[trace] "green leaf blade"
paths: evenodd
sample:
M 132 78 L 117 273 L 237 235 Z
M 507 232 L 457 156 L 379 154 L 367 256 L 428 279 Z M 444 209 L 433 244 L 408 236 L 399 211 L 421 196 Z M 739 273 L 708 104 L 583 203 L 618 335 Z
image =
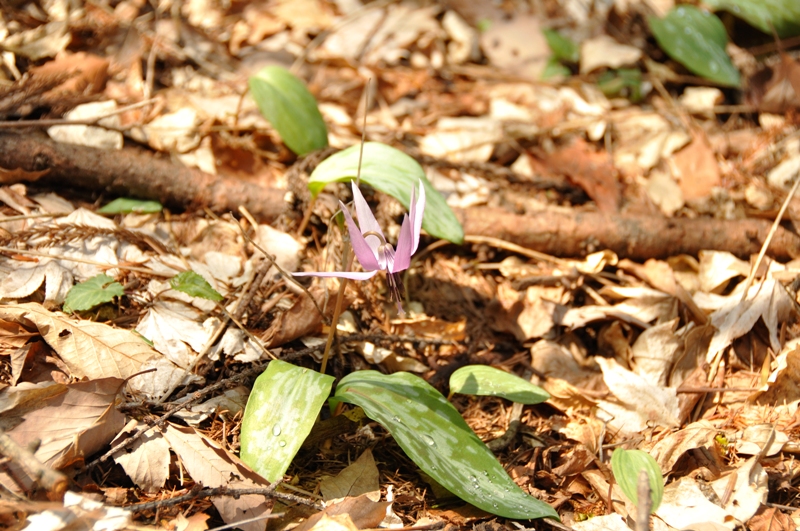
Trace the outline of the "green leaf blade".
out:
M 140 214 L 157 213 L 163 211 L 163 207 L 160 202 L 155 201 L 141 200 L 129 198 L 117 198 L 96 211 L 99 213 L 112 215 L 117 214 L 135 213 Z
M 278 360 L 270 361 L 266 370 L 256 380 L 246 406 L 241 429 L 241 460 L 272 483 L 282 478 L 312 428 L 319 413 L 331 391 L 334 378 L 317 372 Z
M 624 493 L 634 505 L 638 505 L 637 489 L 640 471 L 644 470 L 647 474 L 650 484 L 651 498 L 653 502 L 651 512 L 655 511 L 659 506 L 662 500 L 664 492 L 664 479 L 660 467 L 651 455 L 641 450 L 630 450 L 618 449 L 613 452 L 611 460 L 612 471 L 615 479 Z
M 785 38 L 800 34 L 800 3 L 795 0 L 705 0 L 704 3 L 714 10 L 724 10 L 743 20 L 768 35 L 772 35 L 772 27 L 780 38 Z
M 444 198 L 429 182 L 422 167 L 412 158 L 406 154 L 385 144 L 374 142 L 366 142 L 363 147 L 363 157 L 360 176 L 361 181 L 384 193 L 397 199 L 407 208 L 409 207 L 411 190 L 421 180 L 426 192 L 426 204 L 422 227 L 431 235 L 458 244 L 463 242 L 463 228 Z M 328 183 L 353 180 L 358 174 L 360 146 L 356 145 L 329 157 L 317 166 L 310 176 L 308 185 L 312 196 L 316 196 Z
M 692 72 L 707 79 L 725 86 L 737 87 L 741 85 L 740 74 L 733 64 L 726 50 L 728 40 L 725 28 L 721 21 L 714 15 L 690 5 L 681 5 L 674 8 L 662 19 L 649 16 L 648 21 L 652 32 L 661 48 L 671 57 Z
M 470 365 L 458 369 L 451 375 L 450 382 L 451 393 L 457 393 L 484 396 L 496 396 L 523 404 L 537 404 L 547 400 L 551 397 L 545 390 L 515 375 L 492 367 L 481 365 Z
M 314 96 L 310 93 L 303 82 L 284 68 L 276 66 L 267 66 L 249 79 L 249 87 L 262 115 L 272 124 L 288 148 L 298 155 L 303 155 L 328 146 L 328 132 Z
M 192 296 L 198 297 L 217 302 L 222 300 L 223 296 L 219 293 L 200 275 L 193 271 L 186 271 L 170 279 L 170 286 L 174 289 Z
M 569 63 L 578 63 L 580 56 L 580 51 L 577 44 L 557 31 L 552 29 L 544 29 L 543 33 L 549 47 L 557 60 Z
M 337 387 L 335 398 L 362 407 L 368 416 L 386 427 L 407 455 L 426 473 L 448 490 L 462 499 L 490 513 L 509 518 L 530 519 L 546 517 L 558 518 L 556 511 L 549 505 L 524 493 L 511 479 L 492 453 L 469 427 L 459 413 L 441 394 L 419 377 L 406 373 L 384 375 L 375 371 L 358 371 L 343 378 Z
M 69 291 L 65 299 L 63 310 L 67 313 L 72 313 L 75 311 L 86 311 L 103 304 L 113 301 L 114 297 L 120 297 L 124 295 L 124 289 L 122 285 L 106 274 L 100 274 L 72 287 Z

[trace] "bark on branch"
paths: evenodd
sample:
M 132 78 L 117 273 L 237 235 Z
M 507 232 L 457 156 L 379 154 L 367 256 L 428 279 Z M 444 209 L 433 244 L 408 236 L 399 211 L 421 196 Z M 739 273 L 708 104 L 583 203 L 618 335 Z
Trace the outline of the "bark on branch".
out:
M 131 148 L 115 151 L 57 143 L 40 133 L 0 134 L 0 167 L 8 170 L 20 168 L 31 172 L 49 170 L 42 180 L 61 186 L 87 189 L 160 201 L 164 204 L 187 208 L 205 206 L 216 212 L 236 211 L 242 204 L 260 221 L 271 222 L 286 212 L 285 192 L 229 178 L 214 176 L 175 164 L 161 156 L 142 149 Z M 695 255 L 703 249 L 725 250 L 743 258 L 758 252 L 770 228 L 770 223 L 762 220 L 669 219 L 658 217 L 635 217 L 549 210 L 527 215 L 515 215 L 499 209 L 479 207 L 457 212 L 467 234 L 496 237 L 535 250 L 557 256 L 581 256 L 596 250 L 609 249 L 624 257 L 639 261 L 683 254 Z M 780 227 L 770 246 L 770 256 L 783 260 L 800 255 L 800 236 Z

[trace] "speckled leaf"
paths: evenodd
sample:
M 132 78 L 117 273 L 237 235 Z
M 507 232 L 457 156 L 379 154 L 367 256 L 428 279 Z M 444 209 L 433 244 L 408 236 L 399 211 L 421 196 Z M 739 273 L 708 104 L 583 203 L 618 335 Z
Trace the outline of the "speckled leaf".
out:
M 648 17 L 649 25 L 660 47 L 671 57 L 683 65 L 693 73 L 726 86 L 738 87 L 741 83 L 740 74 L 733 64 L 726 50 L 728 39 L 725 28 L 721 21 L 713 14 L 690 5 L 681 5 L 674 8 L 662 19 L 655 17 Z
M 422 167 L 412 158 L 399 150 L 378 142 L 366 142 L 363 147 L 363 157 L 360 176 L 361 181 L 399 200 L 408 209 L 412 187 L 421 180 L 426 192 L 426 203 L 422 227 L 431 235 L 459 244 L 463 242 L 463 228 L 442 195 L 429 182 Z M 358 174 L 360 146 L 356 145 L 331 156 L 318 165 L 310 176 L 308 185 L 312 195 L 316 196 L 329 183 L 353 180 Z
M 754 27 L 771 36 L 773 26 L 779 37 L 785 38 L 800 34 L 800 3 L 796 0 L 705 0 L 704 3 L 714 10 L 725 10 L 744 20 Z
M 662 500 L 664 492 L 664 479 L 659 466 L 651 455 L 641 450 L 630 450 L 618 449 L 613 452 L 611 460 L 612 471 L 615 479 L 624 493 L 634 505 L 638 504 L 637 487 L 640 470 L 645 470 L 649 478 L 651 494 L 651 498 L 653 503 L 651 511 L 655 511 L 659 506 Z
M 306 368 L 299 367 L 279 360 L 270 362 L 266 370 L 257 378 L 245 409 L 241 430 L 241 459 L 256 472 L 271 482 L 281 479 L 312 428 L 321 408 L 330 394 L 334 378 Z
M 272 124 L 288 148 L 300 156 L 328 146 L 327 129 L 314 97 L 308 90 L 303 82 L 284 68 L 277 66 L 267 66 L 249 79 L 249 87 L 262 115 Z
M 450 387 L 451 393 L 456 393 L 486 396 L 498 396 L 516 402 L 524 404 L 537 404 L 547 400 L 551 397 L 545 390 L 517 376 L 495 368 L 483 365 L 469 365 L 458 369 L 450 376 Z
M 528 519 L 547 517 L 558 518 L 555 510 L 547 504 L 524 493 L 510 478 L 492 453 L 470 428 L 455 408 L 435 389 L 419 377 L 403 372 L 387 375 L 374 371 L 358 371 L 343 378 L 337 387 L 335 398 L 362 407 L 368 416 L 386 427 L 407 455 L 427 474 L 444 487 L 462 499 L 490 513 L 509 518 Z

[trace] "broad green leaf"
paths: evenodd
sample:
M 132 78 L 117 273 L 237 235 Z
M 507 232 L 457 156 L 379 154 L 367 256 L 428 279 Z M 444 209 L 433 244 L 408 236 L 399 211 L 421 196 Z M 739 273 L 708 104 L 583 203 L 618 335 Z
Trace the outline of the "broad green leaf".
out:
M 509 518 L 530 519 L 544 517 L 558 518 L 556 511 L 547 504 L 524 493 L 510 478 L 492 453 L 470 428 L 455 408 L 435 389 L 419 377 L 403 372 L 387 375 L 374 371 L 357 371 L 343 378 L 338 385 L 335 395 L 337 399 L 362 407 L 368 416 L 382 424 L 419 468 L 448 490 L 462 499 L 490 513 Z
M 637 488 L 640 470 L 645 470 L 649 478 L 653 512 L 657 509 L 662 500 L 664 492 L 664 480 L 659 466 L 651 455 L 641 450 L 630 450 L 618 449 L 613 452 L 611 459 L 612 472 L 616 481 L 624 493 L 634 505 L 638 504 Z
M 192 296 L 198 297 L 217 302 L 223 299 L 222 295 L 215 290 L 202 276 L 192 271 L 185 271 L 170 279 L 170 286 L 174 289 Z
M 552 29 L 544 29 L 543 33 L 548 44 L 555 57 L 560 61 L 571 63 L 578 63 L 580 56 L 579 48 L 577 44 L 557 31 Z
M 399 200 L 405 207 L 409 209 L 411 190 L 421 180 L 426 191 L 426 204 L 422 227 L 431 235 L 459 244 L 463 242 L 463 228 L 441 194 L 435 190 L 426 177 L 423 169 L 414 159 L 399 150 L 378 142 L 366 142 L 363 147 L 363 157 L 361 169 L 361 181 Z M 329 183 L 353 180 L 358 173 L 360 146 L 356 145 L 333 155 L 317 166 L 310 176 L 308 185 L 312 195 L 316 196 Z
M 537 404 L 547 400 L 551 397 L 545 390 L 513 374 L 485 365 L 469 365 L 458 369 L 451 375 L 449 384 L 451 393 L 456 393 L 485 396 L 496 396 L 524 404 Z
M 99 209 L 97 213 L 106 214 L 137 213 L 154 213 L 161 212 L 163 208 L 161 204 L 156 201 L 140 200 L 128 198 L 117 198 Z
M 328 146 L 327 129 L 314 97 L 308 90 L 303 82 L 284 68 L 277 66 L 267 66 L 249 79 L 249 87 L 262 115 L 271 123 L 287 146 L 296 154 L 303 155 Z
M 300 367 L 278 360 L 270 361 L 266 370 L 256 380 L 246 405 L 241 428 L 241 459 L 254 470 L 271 482 L 281 479 L 312 428 L 321 408 L 330 394 L 334 378 L 309 369 Z
M 724 10 L 744 20 L 749 24 L 767 34 L 772 36 L 772 27 L 776 31 L 779 37 L 783 38 L 800 35 L 800 2 L 796 0 L 704 0 L 704 3 L 714 10 Z
M 112 301 L 114 297 L 121 297 L 125 293 L 122 285 L 106 274 L 100 274 L 72 287 L 67 294 L 63 307 L 64 312 L 69 313 L 76 311 L 86 311 L 105 303 Z
M 705 78 L 726 86 L 737 87 L 741 84 L 740 75 L 725 50 L 728 39 L 724 24 L 714 15 L 690 5 L 681 5 L 674 8 L 662 19 L 655 17 L 648 18 L 651 29 L 660 47 L 671 57 L 683 65 L 692 72 Z
M 555 78 L 568 78 L 572 73 L 569 68 L 560 62 L 555 55 L 549 57 L 540 77 L 543 80 L 549 80 Z

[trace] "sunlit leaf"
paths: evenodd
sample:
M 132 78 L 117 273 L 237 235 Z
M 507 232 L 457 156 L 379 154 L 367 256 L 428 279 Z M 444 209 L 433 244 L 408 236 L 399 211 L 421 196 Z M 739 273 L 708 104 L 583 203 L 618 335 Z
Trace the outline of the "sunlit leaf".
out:
M 800 3 L 796 0 L 705 0 L 704 4 L 715 10 L 724 10 L 744 20 L 749 24 L 767 34 L 772 36 L 772 27 L 779 36 L 783 38 L 800 35 Z
M 545 390 L 513 374 L 485 365 L 469 365 L 458 369 L 450 376 L 450 387 L 451 393 L 456 393 L 485 396 L 498 396 L 516 402 L 524 404 L 537 404 L 547 400 L 551 397 Z
M 117 198 L 99 209 L 97 212 L 103 214 L 140 213 L 154 213 L 161 212 L 163 208 L 160 202 L 154 201 L 142 200 L 127 198 Z
M 548 44 L 555 57 L 560 61 L 571 63 L 578 63 L 580 56 L 580 52 L 577 44 L 557 31 L 552 29 L 544 29 L 543 33 Z
M 170 286 L 174 289 L 192 296 L 198 297 L 217 302 L 223 299 L 222 295 L 215 290 L 202 276 L 192 271 L 185 271 L 170 279 Z
M 741 83 L 739 71 L 734 67 L 726 50 L 728 39 L 724 24 L 714 15 L 690 5 L 681 5 L 674 8 L 662 19 L 655 17 L 648 18 L 651 29 L 660 47 L 671 57 L 683 65 L 693 73 L 726 86 L 738 87 Z
M 421 179 L 426 191 L 426 204 L 422 227 L 433 236 L 457 243 L 463 242 L 463 228 L 441 194 L 435 190 L 426 177 L 423 169 L 414 159 L 399 150 L 378 142 L 366 142 L 363 147 L 363 157 L 361 169 L 361 181 L 397 199 L 407 208 L 409 207 L 411 190 Z M 318 165 L 309 178 L 309 189 L 314 197 L 329 183 L 347 181 L 355 178 L 358 172 L 360 146 L 356 145 L 331 156 Z
M 549 57 L 540 77 L 543 80 L 549 80 L 555 78 L 564 78 L 569 77 L 572 73 L 569 68 L 560 62 L 555 55 Z
M 651 455 L 641 450 L 630 450 L 618 449 L 613 452 L 611 460 L 612 471 L 615 479 L 624 493 L 634 505 L 638 504 L 637 486 L 641 469 L 646 471 L 650 484 L 651 498 L 653 503 L 651 511 L 655 511 L 661 503 L 664 492 L 664 480 L 659 466 Z
M 335 398 L 362 407 L 368 416 L 385 426 L 407 455 L 427 474 L 444 487 L 462 499 L 490 513 L 509 518 L 530 519 L 544 517 L 558 518 L 555 510 L 547 504 L 524 493 L 508 475 L 492 453 L 470 428 L 455 408 L 435 389 L 419 377 L 403 372 L 387 375 L 374 371 L 357 371 L 343 378 L 337 387 Z
M 327 129 L 314 97 L 308 90 L 303 82 L 284 68 L 277 66 L 267 66 L 249 79 L 249 87 L 262 115 L 272 124 L 288 148 L 300 156 L 328 146 Z
M 116 297 L 121 297 L 124 293 L 123 286 L 111 277 L 105 274 L 100 274 L 72 287 L 67 294 L 64 304 L 63 309 L 66 313 L 71 313 L 75 311 L 86 311 L 105 303 L 110 302 Z
M 309 433 L 321 409 L 330 394 L 334 378 L 306 368 L 299 367 L 279 360 L 270 362 L 266 370 L 256 380 L 246 406 L 241 429 L 241 459 L 271 483 L 281 478 Z

